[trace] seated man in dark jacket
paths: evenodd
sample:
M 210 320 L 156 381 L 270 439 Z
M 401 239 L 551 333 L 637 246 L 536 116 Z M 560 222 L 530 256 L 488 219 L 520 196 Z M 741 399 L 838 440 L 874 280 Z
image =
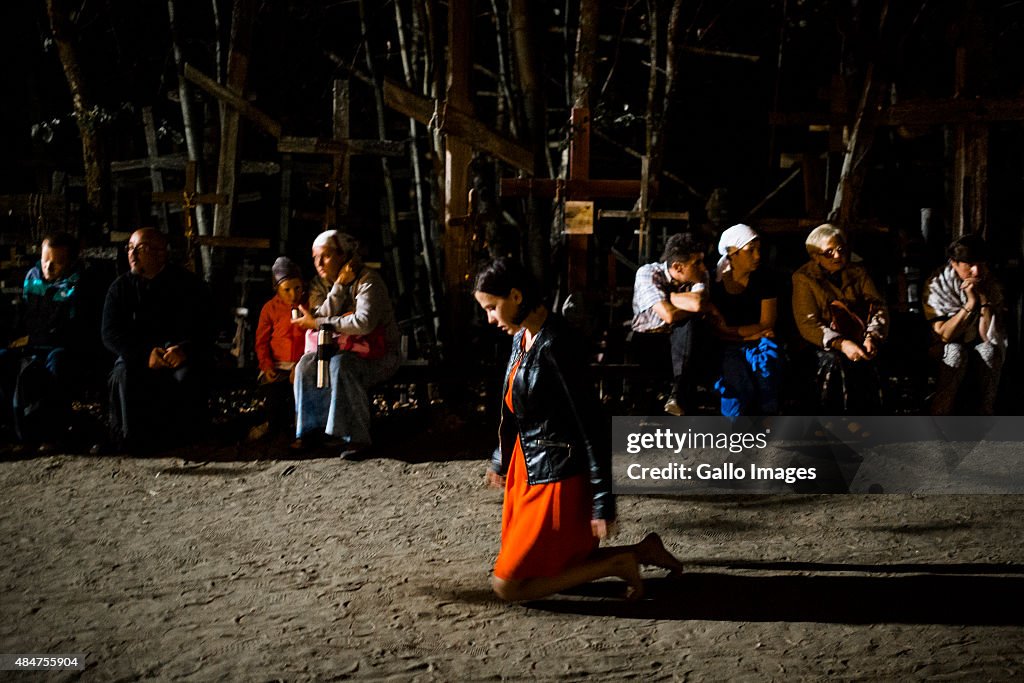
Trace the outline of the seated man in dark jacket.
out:
M 78 259 L 79 246 L 76 238 L 66 233 L 55 233 L 45 237 L 42 242 L 39 261 L 27 272 L 23 285 L 19 331 L 21 335 L 10 344 L 8 349 L 0 349 L 0 403 L 3 407 L 3 423 L 12 423 L 19 440 L 31 442 L 44 442 L 44 451 L 65 436 L 69 425 L 70 403 L 69 392 L 81 368 L 85 340 L 95 335 L 95 316 L 90 321 L 83 294 L 83 268 Z
M 115 440 L 130 450 L 149 450 L 156 446 L 194 438 L 206 421 L 208 412 L 206 379 L 212 360 L 212 335 L 208 288 L 195 274 L 167 262 L 167 238 L 155 228 L 142 228 L 131 235 L 128 246 L 129 272 L 118 277 L 109 288 L 104 306 L 102 336 L 105 346 L 118 357 L 110 377 L 110 421 Z

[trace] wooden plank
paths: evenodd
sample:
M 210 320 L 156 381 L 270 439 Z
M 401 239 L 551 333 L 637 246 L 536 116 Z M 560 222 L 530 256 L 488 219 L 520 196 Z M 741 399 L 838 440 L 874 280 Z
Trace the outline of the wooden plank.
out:
M 533 156 L 532 152 L 518 143 L 504 136 L 492 131 L 483 124 L 451 105 L 440 107 L 436 121 L 433 100 L 414 93 L 391 81 L 384 81 L 384 101 L 387 106 L 426 125 L 437 125 L 441 131 L 451 136 L 460 138 L 472 146 L 488 153 L 520 170 L 533 175 L 534 171 Z
M 164 171 L 184 171 L 188 162 L 187 156 L 183 153 L 160 156 L 152 159 L 136 159 L 111 162 L 111 172 L 116 173 L 125 173 L 153 169 Z M 275 175 L 280 172 L 280 163 L 268 161 L 242 161 L 240 171 L 242 175 L 252 174 Z
M 590 158 L 590 116 L 589 109 L 581 107 L 572 108 L 570 116 L 571 132 L 569 151 L 569 181 L 589 180 Z M 568 264 L 567 281 L 569 293 L 585 291 L 588 285 L 588 258 L 589 236 L 585 234 L 567 234 L 568 250 L 567 260 Z M 575 201 L 575 198 L 567 197 L 567 201 Z
M 248 79 L 249 61 L 255 15 L 253 0 L 233 0 L 226 88 L 242 99 Z M 221 105 L 221 133 L 218 160 L 218 173 L 216 183 L 216 192 L 232 198 L 236 196 L 237 175 L 239 171 L 239 156 L 238 151 L 240 128 L 240 112 L 233 107 Z M 229 234 L 233 218 L 234 204 L 230 200 L 222 204 L 218 203 L 214 209 L 213 235 L 223 237 Z
M 598 219 L 634 219 L 642 217 L 642 211 L 622 210 L 598 210 Z M 677 212 L 669 211 L 655 211 L 648 214 L 651 220 L 671 220 L 688 221 L 690 215 L 688 211 Z
M 611 180 L 597 179 L 568 181 L 557 179 L 500 178 L 499 193 L 502 198 L 523 198 L 531 196 L 541 198 L 555 198 L 561 187 L 566 199 L 635 198 L 639 197 L 641 189 L 641 181 L 627 179 Z
M 259 238 L 232 236 L 198 236 L 195 241 L 200 245 L 221 248 L 269 249 L 271 242 L 268 238 Z
M 340 155 L 344 153 L 346 148 L 344 141 L 310 137 L 283 136 L 278 140 L 277 151 L 281 153 L 321 155 Z
M 229 199 L 228 195 L 216 193 L 204 193 L 200 194 L 192 194 L 190 201 L 191 205 L 206 204 L 219 204 L 226 203 Z M 168 192 L 152 193 L 151 197 L 153 202 L 159 202 L 183 204 L 186 192 L 178 191 L 176 192 L 170 191 Z
M 186 63 L 184 67 L 185 78 L 213 96 L 238 110 L 240 114 L 248 119 L 261 129 L 276 138 L 280 138 L 282 133 L 282 127 L 280 123 L 242 98 L 216 82 L 191 65 Z
M 408 152 L 408 147 L 407 142 L 403 141 L 385 140 L 368 140 L 348 140 L 349 153 L 353 155 L 381 156 L 392 157 L 404 157 Z
M 932 100 L 910 100 L 891 105 L 877 113 L 876 126 L 977 124 L 1001 122 L 1024 121 L 1024 98 L 994 98 L 990 99 L 976 98 L 948 98 Z M 830 112 L 769 112 L 769 123 L 782 126 L 824 126 L 832 124 Z M 841 118 L 844 124 L 852 123 L 853 115 L 848 112 Z

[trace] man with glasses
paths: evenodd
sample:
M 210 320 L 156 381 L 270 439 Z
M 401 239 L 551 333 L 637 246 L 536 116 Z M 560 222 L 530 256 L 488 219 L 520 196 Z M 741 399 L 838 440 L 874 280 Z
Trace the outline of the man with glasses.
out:
M 863 266 L 851 262 L 845 234 L 832 224 L 824 224 L 812 230 L 804 242 L 811 260 L 793 273 L 793 312 L 798 330 L 803 338 L 815 348 L 818 362 L 816 377 L 823 414 L 876 414 L 881 408 L 880 383 L 874 361 L 888 332 L 888 311 L 885 303 Z
M 183 268 L 169 263 L 167 237 L 153 227 L 138 229 L 131 235 L 127 248 L 130 271 L 118 277 L 108 290 L 103 312 L 102 335 L 104 345 L 118 357 L 110 376 L 110 421 L 115 444 L 131 451 L 148 451 L 158 446 L 186 441 L 196 436 L 207 420 L 206 376 L 212 361 L 212 332 L 209 289 L 197 276 Z

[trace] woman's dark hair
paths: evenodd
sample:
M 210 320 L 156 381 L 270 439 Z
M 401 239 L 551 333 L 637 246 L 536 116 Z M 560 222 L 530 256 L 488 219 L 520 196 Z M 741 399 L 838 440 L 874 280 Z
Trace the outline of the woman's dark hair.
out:
M 951 260 L 969 263 L 978 263 L 987 262 L 988 258 L 988 251 L 987 246 L 984 240 L 980 235 L 974 234 L 967 234 L 952 242 L 947 249 L 947 255 Z
M 474 286 L 474 292 L 478 291 L 496 297 L 508 297 L 513 289 L 519 290 L 523 298 L 518 310 L 512 322 L 521 324 L 531 312 L 543 304 L 543 299 L 540 286 L 521 264 L 509 258 L 500 257 L 484 265 L 477 273 Z

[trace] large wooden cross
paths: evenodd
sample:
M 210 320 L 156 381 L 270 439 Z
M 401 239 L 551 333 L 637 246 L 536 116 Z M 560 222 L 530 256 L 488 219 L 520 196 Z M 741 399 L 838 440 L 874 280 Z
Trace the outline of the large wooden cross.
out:
M 152 193 L 153 202 L 168 204 L 181 204 L 184 221 L 184 233 L 187 245 L 186 265 L 191 270 L 195 270 L 194 248 L 197 243 L 194 227 L 193 216 L 193 210 L 198 206 L 204 204 L 224 204 L 229 200 L 226 195 L 214 193 L 198 193 L 196 189 L 196 165 L 194 161 L 190 161 L 186 164 L 184 189 L 178 191 L 156 192 Z
M 563 179 L 501 178 L 499 191 L 502 197 L 517 198 L 537 197 L 563 200 L 568 202 L 583 201 L 591 202 L 598 199 L 641 199 L 649 196 L 644 188 L 645 180 L 619 179 L 593 179 L 589 177 L 590 163 L 590 113 L 588 109 L 574 108 L 571 115 L 571 133 L 569 159 L 569 178 Z M 587 287 L 588 234 L 571 232 L 567 235 L 569 251 L 568 276 L 569 291 L 584 291 Z M 645 201 L 641 211 L 647 213 Z M 654 187 L 654 183 L 647 183 L 648 187 Z

